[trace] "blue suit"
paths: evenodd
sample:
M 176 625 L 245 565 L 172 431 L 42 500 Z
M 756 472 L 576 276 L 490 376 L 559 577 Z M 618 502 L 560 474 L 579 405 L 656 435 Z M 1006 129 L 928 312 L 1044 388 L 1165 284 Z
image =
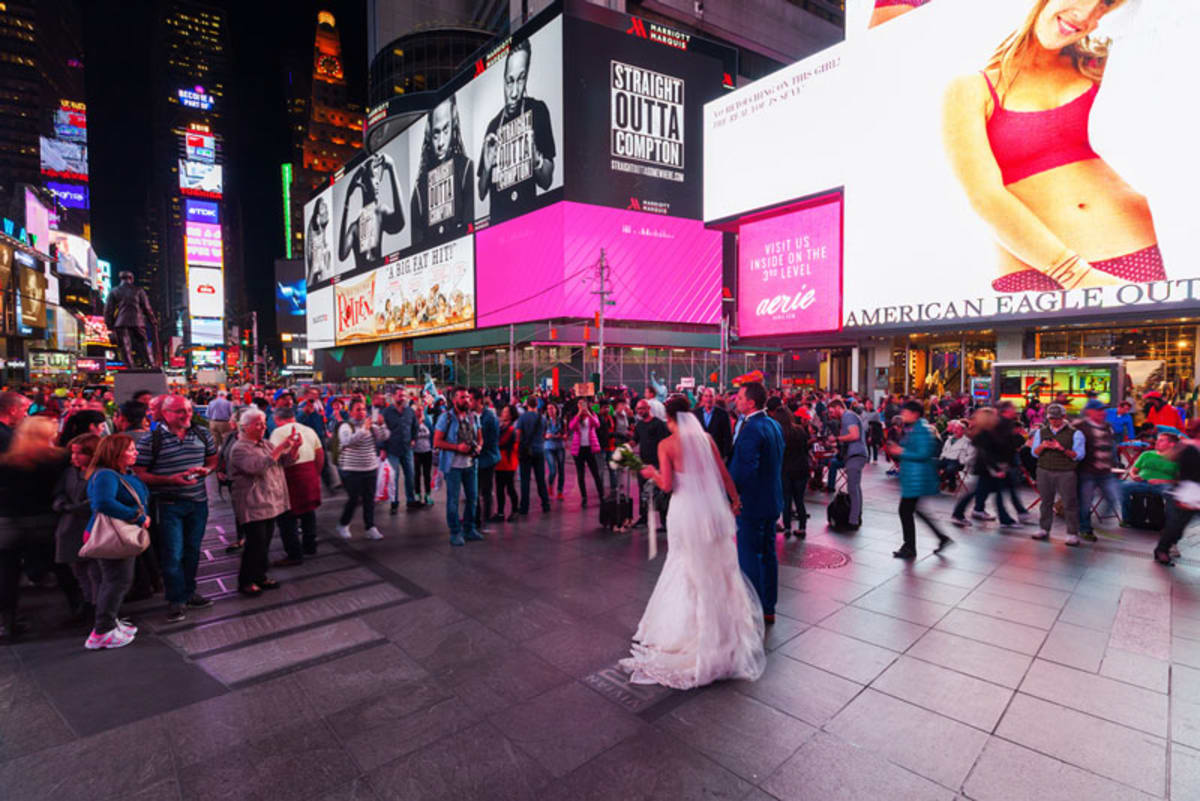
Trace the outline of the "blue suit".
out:
M 780 425 L 764 413 L 756 413 L 743 421 L 735 437 L 729 471 L 738 491 L 743 508 L 737 520 L 738 565 L 756 588 L 765 614 L 774 615 L 777 597 L 778 575 L 775 523 L 783 510 L 782 467 L 784 444 Z

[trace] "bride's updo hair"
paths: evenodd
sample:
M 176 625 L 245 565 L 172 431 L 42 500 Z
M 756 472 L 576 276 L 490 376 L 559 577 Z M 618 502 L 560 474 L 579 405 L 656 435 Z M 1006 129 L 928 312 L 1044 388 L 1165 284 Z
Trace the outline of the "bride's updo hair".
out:
M 665 404 L 665 409 L 669 419 L 675 420 L 680 413 L 687 413 L 690 409 L 690 403 L 687 397 L 681 394 L 675 394 L 668 398 Z

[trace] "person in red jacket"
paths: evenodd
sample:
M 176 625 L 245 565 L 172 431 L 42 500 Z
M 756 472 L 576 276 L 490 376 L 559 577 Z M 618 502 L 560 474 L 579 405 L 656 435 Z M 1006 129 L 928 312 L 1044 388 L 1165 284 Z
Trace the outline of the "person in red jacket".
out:
M 1146 421 L 1159 426 L 1170 426 L 1182 432 L 1184 428 L 1184 423 L 1177 409 L 1166 402 L 1160 392 L 1154 391 L 1143 394 L 1143 398 L 1147 401 Z

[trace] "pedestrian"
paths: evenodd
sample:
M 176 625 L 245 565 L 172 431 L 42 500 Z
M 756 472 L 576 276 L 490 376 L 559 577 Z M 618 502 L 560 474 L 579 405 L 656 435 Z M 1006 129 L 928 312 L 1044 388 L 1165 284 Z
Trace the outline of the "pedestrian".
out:
M 986 501 L 990 495 L 995 495 L 999 520 L 1002 527 L 1010 528 L 1017 525 L 1017 521 L 1008 513 L 1003 500 L 1003 494 L 1008 485 L 1007 472 L 1011 466 L 1008 440 L 997 432 L 1001 416 L 992 407 L 982 407 L 975 412 L 971 419 L 971 436 L 970 441 L 974 451 L 973 471 L 977 477 L 975 488 L 961 497 L 954 508 L 951 519 L 954 524 L 963 527 L 970 525 L 964 516 L 966 508 L 973 501 L 972 519 L 990 521 L 996 519 L 985 511 Z
M 546 404 L 544 419 L 545 438 L 544 443 L 544 456 L 547 469 L 547 485 L 549 493 L 561 501 L 564 497 L 563 491 L 565 482 L 565 445 L 566 429 L 560 414 L 559 406 L 555 403 L 551 402 Z
M 501 457 L 499 445 L 500 431 L 500 424 L 496 414 L 491 407 L 491 400 L 485 396 L 481 390 L 473 389 L 471 393 L 473 411 L 479 416 L 482 446 L 477 461 L 477 472 L 478 496 L 476 520 L 478 530 L 482 532 L 484 522 L 492 519 L 492 512 L 494 497 L 495 469 Z
M 907 560 L 916 558 L 915 531 L 915 517 L 919 517 L 933 531 L 939 542 L 933 553 L 938 553 L 954 542 L 940 531 L 936 523 L 919 508 L 920 499 L 925 496 L 938 494 L 939 488 L 935 459 L 938 453 L 938 440 L 932 426 L 924 419 L 921 402 L 909 400 L 902 404 L 900 414 L 905 427 L 905 434 L 899 446 L 891 445 L 890 450 L 899 462 L 901 495 L 899 510 L 903 540 L 902 547 L 893 553 L 894 557 Z
M 1192 419 L 1186 426 L 1187 437 L 1180 442 L 1173 454 L 1177 469 L 1178 486 L 1174 494 L 1167 499 L 1167 515 L 1166 524 L 1154 549 L 1154 560 L 1167 567 L 1173 565 L 1172 554 L 1188 525 L 1196 514 L 1200 514 L 1200 421 Z
M 30 400 L 17 392 L 7 391 L 0 393 L 0 454 L 7 450 L 12 439 L 14 430 L 17 424 L 26 417 L 31 405 Z
M 1032 535 L 1032 539 L 1045 540 L 1049 538 L 1054 516 L 1054 503 L 1056 496 L 1061 499 L 1068 533 L 1066 545 L 1079 545 L 1078 477 L 1077 466 L 1084 456 L 1086 444 L 1083 433 L 1067 424 L 1063 405 L 1051 402 L 1046 409 L 1046 422 L 1035 430 L 1030 444 L 1037 461 L 1037 487 L 1040 498 L 1040 531 Z
M 519 513 L 523 516 L 528 515 L 530 502 L 530 482 L 531 472 L 535 481 L 543 513 L 551 511 L 546 483 L 544 449 L 545 428 L 542 416 L 537 409 L 537 398 L 531 395 L 525 402 L 525 410 L 517 420 L 516 427 L 519 432 L 518 451 L 520 478 L 520 504 Z
M 578 410 L 569 423 L 569 447 L 576 469 L 578 486 L 581 496 L 581 506 L 587 508 L 587 490 L 585 482 L 585 467 L 592 475 L 598 498 L 603 498 L 603 489 L 595 457 L 600 451 L 598 431 L 599 423 L 597 416 L 588 408 L 587 399 L 579 399 Z
M 219 450 L 225 437 L 231 433 L 232 429 L 233 404 L 229 401 L 225 389 L 217 392 L 217 397 L 208 404 L 206 413 L 209 421 L 209 427 L 213 435 L 216 446 Z
M 415 410 L 417 420 L 417 435 L 413 448 L 415 474 L 414 481 L 414 490 L 423 492 L 422 499 L 424 506 L 433 506 L 432 483 L 433 459 L 432 438 L 433 420 L 428 412 L 422 399 L 417 398 Z
M 880 448 L 884 445 L 884 428 L 880 412 L 876 410 L 873 402 L 868 398 L 864 403 L 864 410 L 861 416 L 862 420 L 867 427 L 866 438 L 869 460 L 873 463 L 877 462 Z
M 79 552 L 83 545 L 84 533 L 91 518 L 91 504 L 88 497 L 88 472 L 101 437 L 92 433 L 84 433 L 68 442 L 69 464 L 61 475 L 54 490 L 53 510 L 58 516 L 55 532 L 55 563 L 69 566 L 78 583 L 84 607 L 84 617 L 94 615 L 97 591 L 100 581 L 100 569 L 95 559 L 79 558 Z
M 700 421 L 703 428 L 713 439 L 723 460 L 728 460 L 732 449 L 732 427 L 728 412 L 716 405 L 716 391 L 711 387 L 706 387 L 701 390 L 699 406 L 693 411 Z
M 810 475 L 809 454 L 810 441 L 807 424 L 796 422 L 795 417 L 787 407 L 780 405 L 768 413 L 780 426 L 785 448 L 782 465 L 783 528 L 785 540 L 793 534 L 799 539 L 805 539 L 808 515 L 805 503 L 805 493 Z M 796 530 L 792 531 L 793 508 L 797 523 Z
M 273 447 L 281 446 L 292 437 L 294 431 L 301 439 L 294 459 L 284 467 L 288 507 L 278 520 L 280 536 L 286 555 L 275 562 L 275 566 L 284 567 L 302 564 L 304 555 L 315 555 L 317 550 L 316 511 L 321 506 L 321 475 L 324 467 L 325 453 L 319 437 L 315 431 L 295 419 L 296 407 L 279 407 L 276 411 L 277 429 L 270 435 L 269 444 Z
M 392 484 L 389 488 L 392 499 L 390 506 L 390 514 L 395 515 L 398 511 L 401 476 L 403 480 L 406 509 L 410 511 L 424 507 L 415 497 L 413 476 L 414 468 L 412 447 L 415 442 L 417 430 L 416 415 L 409 402 L 405 390 L 400 389 L 395 392 L 394 403 L 383 410 L 382 417 L 389 433 L 385 446 L 388 463 L 391 469 L 391 480 Z
M 1078 505 L 1080 518 L 1079 535 L 1083 541 L 1097 542 L 1092 523 L 1092 504 L 1095 493 L 1099 489 L 1102 498 L 1108 500 L 1113 514 L 1118 516 L 1122 513 L 1120 481 L 1112 472 L 1117 466 L 1117 435 L 1108 419 L 1106 404 L 1096 399 L 1089 399 L 1085 405 L 1083 419 L 1076 428 L 1083 433 L 1085 441 L 1085 454 L 1078 466 Z
M 1145 420 L 1157 426 L 1163 426 L 1174 429 L 1177 434 L 1182 434 L 1184 426 L 1183 421 L 1177 409 L 1168 403 L 1161 393 L 1157 391 L 1146 392 L 1142 397 L 1146 401 L 1145 414 Z
M 468 541 L 483 540 L 484 536 L 475 529 L 475 514 L 477 499 L 477 480 L 476 459 L 482 449 L 482 437 L 477 416 L 471 411 L 471 398 L 467 389 L 458 386 L 450 394 L 451 406 L 442 413 L 435 424 L 433 446 L 439 453 L 439 470 L 446 485 L 446 518 L 452 546 L 461 547 Z M 459 505 L 460 493 L 465 500 L 465 508 L 460 518 Z
M 124 434 L 113 434 L 100 441 L 87 471 L 87 493 L 92 513 L 86 526 L 89 531 L 94 529 L 96 515 L 100 513 L 147 529 L 151 523 L 146 511 L 150 497 L 149 488 L 131 471 L 140 455 L 132 436 Z M 95 583 L 95 606 L 93 627 L 84 647 L 91 650 L 117 648 L 130 644 L 136 635 L 138 629 L 130 622 L 119 618 L 119 609 L 133 582 L 136 556 L 119 558 L 101 558 L 89 560 L 92 579 Z
M 643 464 L 658 468 L 658 445 L 670 435 L 669 426 L 653 415 L 650 401 L 643 399 L 638 401 L 635 410 L 637 421 L 634 426 L 633 435 L 633 443 L 637 449 L 639 457 Z M 650 504 L 656 492 L 660 492 L 652 481 L 639 481 L 639 512 L 635 525 L 642 526 L 647 524 Z
M 196 592 L 196 573 L 209 510 L 204 478 L 217 467 L 217 451 L 214 439 L 207 428 L 193 424 L 191 402 L 181 395 L 167 395 L 159 403 L 160 424 L 137 442 L 138 458 L 134 471 L 138 478 L 149 487 L 155 524 L 158 530 L 161 566 L 168 605 L 167 622 L 179 622 L 185 619 L 185 608 L 200 609 L 211 607 L 213 602 Z
M 238 591 L 245 596 L 254 597 L 267 590 L 277 589 L 280 583 L 267 576 L 270 539 L 278 520 L 288 510 L 288 491 L 283 465 L 293 463 L 304 439 L 295 428 L 277 445 L 272 446 L 263 440 L 266 434 L 266 417 L 260 410 L 251 407 L 240 414 L 238 439 L 230 453 L 230 474 L 233 480 L 233 505 L 236 518 L 245 535 L 238 580 Z
M 520 432 L 514 423 L 517 418 L 515 407 L 508 405 L 501 407 L 499 420 L 498 451 L 499 457 L 494 470 L 496 486 L 496 514 L 489 519 L 496 522 L 517 520 L 519 500 L 515 486 L 517 471 L 519 467 L 518 447 Z M 504 512 L 506 495 L 509 499 L 510 513 L 506 519 Z
M 836 398 L 829 402 L 827 412 L 831 421 L 839 426 L 834 437 L 838 445 L 838 461 L 845 470 L 847 482 L 847 492 L 850 499 L 849 530 L 856 530 L 861 526 L 862 506 L 862 473 L 867 461 L 867 451 L 865 441 L 865 428 L 858 414 L 847 409 L 843 400 Z M 830 490 L 836 489 L 836 468 L 832 462 L 829 467 L 828 486 Z
M 344 539 L 351 539 L 350 524 L 357 506 L 361 504 L 366 539 L 379 540 L 384 537 L 375 525 L 374 510 L 379 464 L 379 451 L 388 436 L 388 430 L 382 423 L 369 418 L 366 403 L 362 400 L 353 400 L 350 404 L 348 421 L 338 422 L 334 433 L 339 443 L 339 468 L 347 496 L 336 530 L 337 535 Z

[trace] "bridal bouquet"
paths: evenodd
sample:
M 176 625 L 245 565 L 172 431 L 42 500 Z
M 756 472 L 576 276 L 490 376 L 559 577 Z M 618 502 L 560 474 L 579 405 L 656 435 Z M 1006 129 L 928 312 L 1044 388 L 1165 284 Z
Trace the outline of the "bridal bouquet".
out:
M 614 450 L 609 462 L 610 468 L 614 470 L 626 469 L 634 471 L 639 471 L 643 468 L 644 464 L 638 455 L 630 445 L 626 443 L 621 445 Z

